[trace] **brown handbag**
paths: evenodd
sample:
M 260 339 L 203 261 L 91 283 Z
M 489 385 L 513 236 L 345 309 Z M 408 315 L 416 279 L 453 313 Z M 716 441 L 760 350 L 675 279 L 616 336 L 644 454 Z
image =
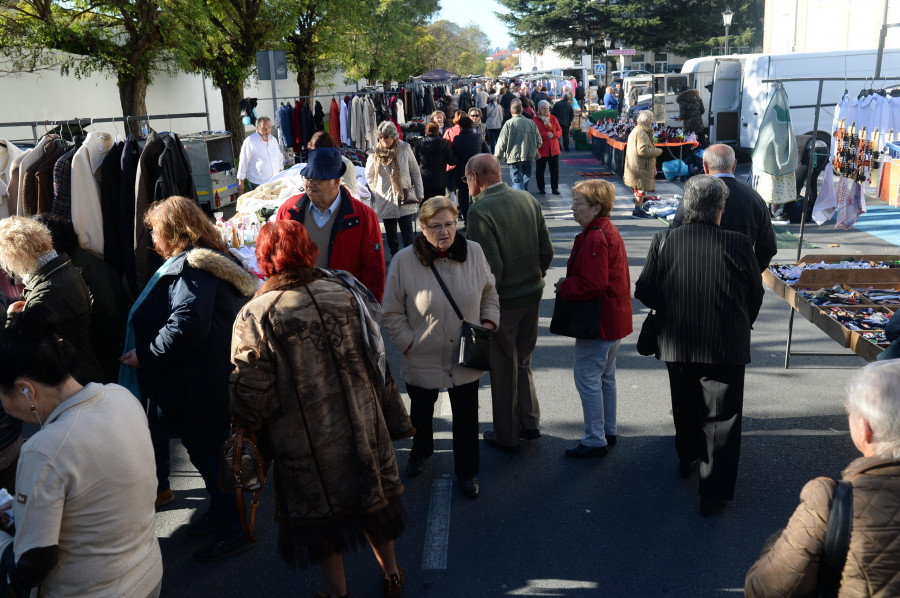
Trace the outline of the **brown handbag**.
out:
M 225 443 L 222 448 L 222 461 L 220 468 L 218 486 L 222 491 L 236 493 L 237 507 L 244 535 L 249 542 L 256 542 L 255 520 L 260 496 L 270 469 L 271 463 L 264 458 L 259 448 L 256 433 L 247 433 L 245 426 L 234 426 L 234 433 Z M 249 521 L 245 503 L 245 493 L 252 493 Z

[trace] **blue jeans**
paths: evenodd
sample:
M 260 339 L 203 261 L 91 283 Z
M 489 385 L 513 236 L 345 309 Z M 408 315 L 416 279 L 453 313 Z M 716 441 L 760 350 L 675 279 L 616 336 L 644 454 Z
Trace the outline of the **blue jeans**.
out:
M 532 172 L 533 163 L 531 160 L 526 162 L 522 162 L 510 163 L 509 165 L 511 181 L 512 181 L 511 188 L 516 189 L 527 191 Z
M 615 379 L 616 361 L 620 340 L 609 341 L 602 339 L 576 339 L 574 374 L 575 383 L 582 402 L 584 417 L 584 433 L 581 443 L 586 446 L 597 447 L 607 445 L 605 435 L 616 435 L 616 383 Z

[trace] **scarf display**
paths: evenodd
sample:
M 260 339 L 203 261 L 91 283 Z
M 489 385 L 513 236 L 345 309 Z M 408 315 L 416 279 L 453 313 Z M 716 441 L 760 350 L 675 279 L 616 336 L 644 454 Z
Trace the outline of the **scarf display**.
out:
M 398 158 L 400 147 L 399 141 L 395 140 L 393 146 L 388 149 L 379 144 L 375 149 L 375 164 L 377 168 L 376 175 L 380 180 L 382 167 L 388 168 L 390 175 L 391 185 L 400 202 L 403 198 L 402 179 Z

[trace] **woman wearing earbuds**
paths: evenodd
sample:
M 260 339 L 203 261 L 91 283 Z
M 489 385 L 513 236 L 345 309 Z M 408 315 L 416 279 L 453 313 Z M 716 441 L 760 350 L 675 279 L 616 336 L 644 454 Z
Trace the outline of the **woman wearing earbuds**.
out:
M 41 595 L 157 597 L 161 590 L 162 562 L 154 525 L 155 461 L 146 417 L 139 402 L 125 389 L 115 385 L 81 384 L 71 375 L 79 356 L 74 347 L 57 335 L 59 320 L 50 308 L 40 305 L 13 316 L 5 329 L 0 329 L 0 401 L 9 415 L 42 426 L 22 447 L 16 481 L 16 498 L 12 502 L 13 526 L 6 511 L 0 512 L 4 532 L 0 532 L 0 563 L 11 563 L 6 551 L 13 550 L 14 571 L 6 570 L 1 574 L 12 575 L 24 589 L 41 585 Z

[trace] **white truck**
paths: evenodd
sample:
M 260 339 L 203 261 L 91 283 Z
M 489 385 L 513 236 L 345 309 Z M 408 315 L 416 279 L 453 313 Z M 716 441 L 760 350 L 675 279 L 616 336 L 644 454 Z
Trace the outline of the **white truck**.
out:
M 699 91 L 707 111 L 703 120 L 709 131 L 710 143 L 725 143 L 750 152 L 756 145 L 760 123 L 776 83 L 764 83 L 765 80 L 805 77 L 862 78 L 874 76 L 877 50 L 780 54 L 755 54 L 697 58 L 686 61 L 680 74 L 687 76 L 687 85 Z M 791 118 L 795 134 L 813 134 L 818 82 L 784 82 L 791 105 Z M 824 81 L 817 136 L 830 145 L 833 109 L 846 90 L 854 94 L 864 87 L 863 81 Z M 900 48 L 884 49 L 881 77 L 900 77 Z M 880 80 L 870 83 L 868 87 L 885 87 L 896 86 L 896 81 L 885 83 Z M 706 87 L 712 82 L 711 91 Z

